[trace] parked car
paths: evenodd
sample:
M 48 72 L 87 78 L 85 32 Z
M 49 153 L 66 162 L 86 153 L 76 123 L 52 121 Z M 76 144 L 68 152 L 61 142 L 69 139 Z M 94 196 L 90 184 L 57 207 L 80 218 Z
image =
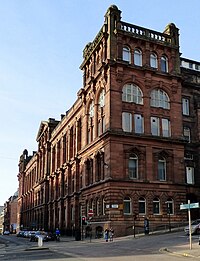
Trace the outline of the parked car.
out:
M 192 221 L 191 224 L 191 234 L 200 234 L 200 219 L 199 219 Z M 189 225 L 184 228 L 184 233 L 185 231 L 186 235 L 189 235 Z
M 18 237 L 23 237 L 24 236 L 24 232 L 26 231 L 18 231 L 16 235 Z
M 10 235 L 10 232 L 7 230 L 6 229 L 3 233 L 3 235 Z

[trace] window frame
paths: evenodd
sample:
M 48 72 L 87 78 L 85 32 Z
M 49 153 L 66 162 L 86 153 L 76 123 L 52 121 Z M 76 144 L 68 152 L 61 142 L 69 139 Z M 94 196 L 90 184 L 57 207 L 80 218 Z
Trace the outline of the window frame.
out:
M 144 197 L 140 197 L 138 201 L 138 211 L 139 215 L 146 215 L 146 199 Z M 144 209 L 144 212 L 140 210 L 143 209 Z
M 135 112 L 134 117 L 134 132 L 138 134 L 143 134 L 144 132 L 144 119 L 143 115 L 139 114 L 136 114 Z
M 150 67 L 156 69 L 158 68 L 158 59 L 156 54 L 155 53 L 151 53 L 150 56 Z
M 132 113 L 128 112 L 122 112 L 122 130 L 125 132 L 132 132 L 133 128 L 132 127 Z
M 189 116 L 190 114 L 190 100 L 187 98 L 182 98 L 182 112 L 184 116 Z
M 161 123 L 162 127 L 162 136 L 165 137 L 171 137 L 171 125 L 170 120 L 165 118 L 161 118 L 161 121 L 162 125 Z
M 128 197 L 124 197 L 123 202 L 123 214 L 126 215 L 131 215 L 132 211 L 132 209 L 131 202 L 132 202 L 130 197 L 126 196 Z M 129 211 L 126 212 L 127 208 Z
M 162 55 L 160 61 L 160 68 L 161 72 L 168 73 L 168 58 L 164 55 Z
M 169 111 L 170 107 L 170 100 L 168 95 L 164 90 L 157 88 L 158 89 L 153 89 L 151 92 L 151 103 L 150 101 L 151 107 L 155 107 L 159 108 L 168 109 Z
M 157 117 L 151 116 L 151 135 L 156 136 L 160 136 L 160 119 Z M 154 125 L 153 120 L 155 120 L 155 124 Z
M 133 103 L 143 105 L 143 93 L 139 86 L 136 85 L 131 83 L 132 84 L 127 84 L 123 86 L 122 93 L 122 101 L 125 102 Z
M 189 127 L 185 126 L 183 128 L 183 134 L 184 138 L 188 141 L 189 144 L 191 141 L 191 129 Z M 187 134 L 189 135 L 186 135 Z
M 163 157 L 159 157 L 158 162 L 158 180 L 161 181 L 166 181 L 166 177 L 167 173 L 166 172 L 167 169 L 166 166 L 167 168 L 166 163 L 166 159 Z
M 124 46 L 122 52 L 122 60 L 126 62 L 131 63 L 131 52 L 129 47 L 128 46 Z
M 135 179 L 133 180 L 137 179 L 138 179 L 138 156 L 136 154 L 132 154 L 132 156 L 131 154 L 128 160 L 128 169 L 129 179 L 132 179 L 130 180 Z M 130 162 L 134 162 L 134 167 L 132 167 L 130 166 Z
M 153 202 L 153 215 L 160 215 L 160 199 L 158 197 L 154 197 Z M 156 211 L 156 208 L 158 208 L 158 211 Z
M 192 185 L 196 184 L 195 183 L 194 171 L 194 167 L 188 166 L 186 166 L 186 183 Z
M 142 52 L 139 48 L 135 48 L 134 51 L 134 65 L 139 66 L 141 67 L 142 65 Z

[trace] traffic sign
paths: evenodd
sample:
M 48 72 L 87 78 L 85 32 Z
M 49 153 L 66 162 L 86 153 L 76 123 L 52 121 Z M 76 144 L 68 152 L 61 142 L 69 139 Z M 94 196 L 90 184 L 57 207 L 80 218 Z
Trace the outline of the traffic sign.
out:
M 93 209 L 89 209 L 88 214 L 89 217 L 92 217 L 93 215 Z
M 191 209 L 195 208 L 199 208 L 199 203 L 192 203 L 188 204 L 181 204 L 180 206 L 180 210 Z

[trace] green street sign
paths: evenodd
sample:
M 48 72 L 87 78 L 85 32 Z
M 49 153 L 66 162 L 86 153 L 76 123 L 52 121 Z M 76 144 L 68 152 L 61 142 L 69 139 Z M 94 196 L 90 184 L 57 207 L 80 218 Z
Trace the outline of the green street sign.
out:
M 199 208 L 199 203 L 192 203 L 188 204 L 181 204 L 180 206 L 180 210 L 191 209 L 195 208 Z

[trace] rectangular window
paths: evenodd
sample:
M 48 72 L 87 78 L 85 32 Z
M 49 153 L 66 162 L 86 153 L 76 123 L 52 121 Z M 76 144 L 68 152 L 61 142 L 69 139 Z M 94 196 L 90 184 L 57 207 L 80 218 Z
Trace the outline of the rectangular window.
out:
M 151 131 L 152 135 L 159 136 L 160 134 L 159 119 L 160 118 L 155 117 L 151 117 Z
M 126 201 L 124 201 L 124 214 L 126 215 L 130 215 L 131 213 L 131 209 L 130 202 Z
M 139 204 L 139 214 L 141 215 L 142 213 L 142 215 L 146 214 L 145 205 L 145 201 L 141 201 L 140 199 Z
M 134 121 L 135 133 L 144 133 L 144 120 L 142 115 L 138 114 L 134 114 Z
M 183 115 L 189 115 L 189 99 L 185 98 L 183 98 L 182 101 L 182 107 Z
M 136 179 L 137 177 L 137 158 L 134 158 L 130 157 L 129 160 L 128 166 L 129 174 L 129 178 L 132 179 Z
M 159 160 L 158 163 L 158 179 L 161 181 L 165 181 L 166 179 L 166 164 L 165 160 Z
M 130 132 L 132 132 L 132 115 L 131 113 L 123 112 L 122 115 L 122 127 L 123 131 Z
M 160 212 L 160 205 L 159 201 L 153 201 L 153 214 L 159 214 Z
M 194 184 L 194 168 L 192 167 L 186 167 L 186 172 L 187 184 Z
M 171 132 L 170 121 L 167 119 L 162 119 L 162 136 L 165 137 L 170 137 L 171 136 Z

